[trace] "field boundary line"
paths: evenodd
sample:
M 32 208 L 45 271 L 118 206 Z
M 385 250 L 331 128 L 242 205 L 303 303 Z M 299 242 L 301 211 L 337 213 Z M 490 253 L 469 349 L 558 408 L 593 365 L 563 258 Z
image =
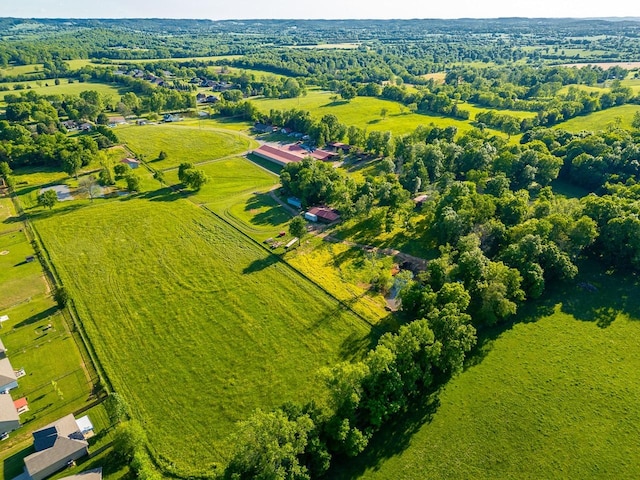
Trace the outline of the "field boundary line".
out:
M 238 227 L 212 210 L 206 205 L 199 205 L 192 201 L 193 204 L 198 206 L 208 212 L 221 221 L 239 233 L 270 256 L 276 257 L 277 261 L 283 264 L 292 271 L 303 278 L 307 280 L 327 295 L 332 299 L 337 302 L 340 307 L 356 316 L 361 321 L 377 333 L 384 333 L 383 329 L 366 318 L 361 314 L 353 310 L 345 301 L 341 300 L 324 287 L 285 260 L 280 255 L 276 255 L 259 242 L 243 231 Z
M 107 393 L 111 393 L 113 389 L 111 382 L 98 358 L 94 348 L 87 335 L 73 300 L 71 298 L 66 307 L 61 309 L 66 327 L 74 340 L 83 360 L 83 368 L 90 382 L 94 382 L 97 376 L 97 382 L 103 385 Z M 25 234 L 30 241 L 45 273 L 45 278 L 52 293 L 57 286 L 64 286 L 46 247 L 34 225 L 30 222 L 29 217 L 25 212 L 11 188 L 11 197 L 17 212 L 22 218 L 25 229 Z

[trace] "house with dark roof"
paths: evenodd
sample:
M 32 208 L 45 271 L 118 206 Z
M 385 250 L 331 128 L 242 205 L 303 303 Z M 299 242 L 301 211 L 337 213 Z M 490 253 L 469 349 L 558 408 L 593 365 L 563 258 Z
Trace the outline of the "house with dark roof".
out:
M 70 414 L 38 430 L 33 433 L 35 452 L 24 459 L 26 476 L 31 480 L 41 480 L 64 468 L 70 463 L 88 454 L 88 443 L 85 439 L 73 415 Z
M 318 221 L 325 223 L 331 223 L 339 221 L 341 218 L 337 211 L 325 206 L 317 206 L 308 210 L 307 214 L 308 213 L 316 217 Z
M 14 404 L 12 397 L 8 394 L 0 394 L 0 434 L 8 433 L 20 427 L 19 416 Z
M 6 350 L 3 344 L 0 339 L 0 394 L 4 393 L 5 394 L 9 392 L 10 390 L 18 387 L 17 378 L 14 369 L 6 355 Z

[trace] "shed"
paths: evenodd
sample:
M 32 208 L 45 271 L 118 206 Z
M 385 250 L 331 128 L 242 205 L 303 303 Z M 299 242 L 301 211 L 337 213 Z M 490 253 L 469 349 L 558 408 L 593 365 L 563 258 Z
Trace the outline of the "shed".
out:
M 28 401 L 27 401 L 26 397 L 21 397 L 13 402 L 16 410 L 18 414 L 19 415 L 28 411 L 29 411 Z
M 284 247 L 286 249 L 287 249 L 294 245 L 298 240 L 298 239 L 299 238 L 295 237 L 289 241 Z
M 287 203 L 297 208 L 301 208 L 301 200 L 295 197 L 290 197 L 287 199 Z
M 94 427 L 88 416 L 84 416 L 78 419 L 76 419 L 76 423 L 81 433 L 84 435 L 94 430 Z
M 318 219 L 317 215 L 314 214 L 308 211 L 309 212 L 305 212 L 304 217 L 305 219 L 310 221 L 313 222 L 317 222 L 318 220 Z
M 340 220 L 341 218 L 337 211 L 325 206 L 318 206 L 310 209 L 309 213 L 316 215 L 319 221 L 327 223 L 332 223 Z

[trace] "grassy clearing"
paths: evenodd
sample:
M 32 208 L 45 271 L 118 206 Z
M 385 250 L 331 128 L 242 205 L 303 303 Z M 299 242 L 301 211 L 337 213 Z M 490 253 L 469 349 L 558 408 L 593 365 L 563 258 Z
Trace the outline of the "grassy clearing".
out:
M 510 115 L 519 119 L 529 118 L 533 118 L 537 116 L 536 112 L 523 111 L 519 110 L 501 109 L 493 109 L 481 106 L 479 106 L 466 102 L 462 102 L 459 104 L 461 109 L 469 111 L 471 116 L 469 117 L 473 120 L 475 119 L 477 114 L 483 112 L 490 111 L 494 111 L 500 114 Z
M 0 92 L 0 100 L 4 101 L 5 95 L 10 94 L 19 94 L 20 92 L 33 91 L 40 95 L 77 95 L 83 91 L 91 90 L 96 91 L 102 95 L 116 99 L 127 91 L 114 84 L 108 84 L 93 82 L 86 82 L 82 83 L 75 81 L 71 84 L 62 79 L 60 85 L 55 85 L 53 80 L 43 80 L 40 81 L 16 82 L 26 87 L 22 90 L 12 90 L 4 92 Z M 14 83 L 8 83 L 7 86 L 13 89 Z
M 563 287 L 533 315 L 522 315 L 522 322 L 500 332 L 493 332 L 467 370 L 448 384 L 440 396 L 438 410 L 417 412 L 413 417 L 380 436 L 364 461 L 337 474 L 332 478 L 395 478 L 399 479 L 450 478 L 498 479 L 504 478 L 637 478 L 640 474 L 637 458 L 637 443 L 640 427 L 632 420 L 640 415 L 640 354 L 636 340 L 640 332 L 640 304 L 637 297 L 638 279 L 608 275 L 586 268 L 578 281 L 589 281 L 601 289 L 595 294 L 581 290 L 574 284 Z
M 441 127 L 456 126 L 459 132 L 469 131 L 472 127 L 468 122 L 440 116 L 416 114 L 410 113 L 406 107 L 396 102 L 370 97 L 357 97 L 349 102 L 339 100 L 335 102 L 330 99 L 335 93 L 325 91 L 311 90 L 306 96 L 292 99 L 272 99 L 260 98 L 252 100 L 260 110 L 267 113 L 272 109 L 286 110 L 291 109 L 308 110 L 314 118 L 320 118 L 326 114 L 335 114 L 341 122 L 347 125 L 353 125 L 372 131 L 390 131 L 395 135 L 405 134 L 411 132 L 418 126 L 433 123 Z M 384 108 L 387 112 L 385 118 L 380 114 Z
M 203 471 L 224 458 L 226 436 L 231 432 L 236 421 L 244 419 L 257 407 L 269 409 L 285 400 L 311 398 L 322 391 L 314 375 L 319 367 L 359 355 L 362 347 L 369 345 L 369 327 L 344 310 L 331 298 L 225 224 L 185 200 L 164 201 L 128 200 L 79 209 L 71 213 L 37 221 L 36 225 L 66 286 L 72 293 L 89 334 L 115 388 L 126 397 L 136 416 L 145 422 L 153 449 L 180 468 Z
M 9 197 L 0 197 L 0 235 L 9 232 L 21 229 L 21 225 L 17 222 L 15 208 L 13 203 Z
M 390 270 L 392 262 L 391 258 L 376 258 L 369 256 L 359 248 L 353 247 L 338 243 L 325 243 L 318 237 L 306 237 L 302 247 L 286 253 L 287 261 L 313 279 L 371 322 L 376 324 L 389 317 L 389 313 L 385 311 L 386 302 L 381 294 L 370 289 L 371 281 L 381 268 L 386 268 Z
M 44 64 L 31 64 L 29 65 L 11 65 L 4 68 L 0 68 L 0 77 L 6 76 L 10 77 L 20 75 L 28 75 L 42 72 Z
M 137 154 L 142 154 L 148 163 L 155 169 L 165 169 L 177 167 L 181 162 L 188 162 L 197 163 L 229 156 L 243 152 L 258 146 L 256 141 L 245 135 L 233 131 L 208 128 L 199 128 L 190 126 L 162 125 L 129 126 L 118 127 L 115 132 L 120 140 L 125 142 L 131 150 Z M 165 160 L 158 160 L 159 151 L 164 151 L 168 154 Z
M 212 74 L 222 74 L 227 73 L 238 74 L 245 73 L 251 76 L 252 75 L 257 80 L 261 80 L 264 78 L 285 78 L 288 76 L 284 75 L 275 73 L 264 70 L 233 67 L 228 66 L 223 66 L 208 67 L 208 71 Z
M 0 309 L 7 308 L 28 298 L 35 296 L 45 288 L 45 283 L 43 277 L 43 271 L 38 261 L 26 262 L 26 257 L 33 255 L 33 250 L 23 231 L 15 231 L 0 236 L 0 252 L 8 252 L 0 256 L 0 285 L 2 285 L 2 294 L 0 298 Z
M 572 132 L 587 131 L 599 131 L 604 130 L 618 126 L 622 128 L 630 129 L 634 114 L 640 110 L 640 106 L 636 105 L 622 105 L 624 106 L 615 107 L 593 113 L 589 115 L 576 117 L 556 125 L 557 128 Z

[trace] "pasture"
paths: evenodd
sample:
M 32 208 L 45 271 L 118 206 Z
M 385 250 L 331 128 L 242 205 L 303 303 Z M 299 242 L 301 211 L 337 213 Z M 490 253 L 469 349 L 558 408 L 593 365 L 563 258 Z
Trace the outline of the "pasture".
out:
M 623 106 L 614 107 L 592 113 L 586 116 L 579 116 L 558 124 L 554 127 L 572 132 L 589 131 L 601 131 L 619 127 L 623 128 L 630 129 L 634 114 L 640 110 L 640 106 L 636 105 L 621 105 Z
M 259 143 L 242 133 L 232 131 L 205 127 L 201 128 L 189 125 L 182 125 L 178 122 L 174 124 L 149 125 L 141 126 L 122 126 L 115 129 L 116 134 L 136 155 L 143 155 L 146 162 L 157 171 L 176 167 L 183 162 L 197 163 L 235 155 L 257 147 Z M 163 151 L 168 155 L 165 160 L 158 160 L 159 151 Z
M 6 67 L 0 68 L 0 77 L 11 77 L 19 75 L 26 75 L 38 73 L 42 72 L 43 64 L 16 65 L 15 65 L 10 64 Z
M 359 356 L 370 344 L 369 326 L 344 309 L 333 299 L 245 237 L 200 208 L 175 196 L 107 202 L 36 221 L 36 227 L 76 304 L 87 331 L 117 391 L 124 395 L 137 418 L 144 422 L 153 449 L 164 464 L 173 463 L 178 471 L 204 472 L 223 460 L 228 447 L 226 440 L 237 421 L 245 419 L 256 408 L 269 409 L 286 400 L 303 400 L 322 394 L 315 374 L 320 367 Z
M 440 127 L 455 126 L 459 132 L 465 132 L 472 128 L 469 122 L 441 116 L 410 113 L 407 107 L 399 103 L 372 97 L 357 97 L 348 102 L 343 100 L 334 101 L 330 98 L 336 94 L 326 91 L 310 90 L 306 96 L 289 99 L 279 99 L 257 98 L 252 100 L 260 111 L 267 113 L 272 109 L 283 110 L 293 109 L 308 110 L 314 118 L 318 119 L 327 114 L 334 114 L 343 123 L 348 126 L 353 125 L 372 131 L 390 131 L 395 135 L 410 133 L 418 126 L 433 123 Z M 387 115 L 381 115 L 384 108 Z
M 69 84 L 66 79 L 62 79 L 60 85 L 55 85 L 53 80 L 18 82 L 17 83 L 26 87 L 20 90 L 13 90 L 14 83 L 5 84 L 13 89 L 0 93 L 0 101 L 4 102 L 4 99 L 7 94 L 19 94 L 20 92 L 33 91 L 40 95 L 78 95 L 83 91 L 93 90 L 107 97 L 111 97 L 117 99 L 128 90 L 113 84 L 109 84 L 94 82 L 82 82 L 75 81 Z
M 640 354 L 636 340 L 640 332 L 640 304 L 637 297 L 638 280 L 601 273 L 594 269 L 585 269 L 579 281 L 588 281 L 600 289 L 594 293 L 582 290 L 575 284 L 561 286 L 552 298 L 520 315 L 520 322 L 494 332 L 485 332 L 486 338 L 465 371 L 445 386 L 434 409 L 425 407 L 381 434 L 364 457 L 335 474 L 331 478 L 400 479 L 446 478 L 502 479 L 521 478 L 637 478 L 640 474 L 637 458 L 637 444 L 640 428 L 635 420 L 640 414 Z

